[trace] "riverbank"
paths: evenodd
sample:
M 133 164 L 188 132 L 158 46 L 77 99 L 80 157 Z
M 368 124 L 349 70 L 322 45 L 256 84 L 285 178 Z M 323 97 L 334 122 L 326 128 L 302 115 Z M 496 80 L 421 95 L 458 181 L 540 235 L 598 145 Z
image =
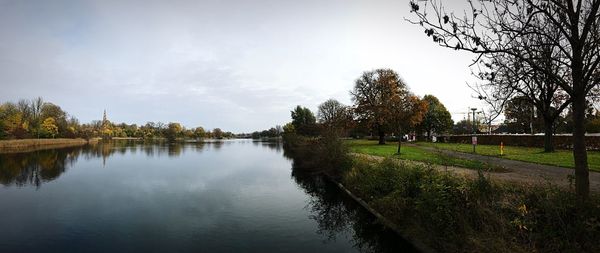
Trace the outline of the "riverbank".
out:
M 379 161 L 367 159 L 355 158 L 353 168 L 345 174 L 340 181 L 351 193 L 361 199 L 372 209 L 379 213 L 401 230 L 405 236 L 441 252 L 480 252 L 484 251 L 501 252 L 562 252 L 566 251 L 585 252 L 596 252 L 600 249 L 596 243 L 600 238 L 600 197 L 594 194 L 585 202 L 580 201 L 573 192 L 551 185 L 529 185 L 492 181 L 481 173 L 475 178 L 468 178 L 452 172 L 437 171 L 429 166 L 389 158 Z
M 588 200 L 580 200 L 569 185 L 559 187 L 549 180 L 544 183 L 529 184 L 531 177 L 524 176 L 527 181 L 497 180 L 489 175 L 508 175 L 513 172 L 486 172 L 473 168 L 469 169 L 438 165 L 399 159 L 360 155 L 350 156 L 350 167 L 333 165 L 347 165 L 347 158 L 342 158 L 349 150 L 348 143 L 332 138 L 311 138 L 296 137 L 288 138 L 284 144 L 286 153 L 290 154 L 296 168 L 333 175 L 333 180 L 345 188 L 348 194 L 376 216 L 385 224 L 416 245 L 423 245 L 439 252 L 562 252 L 566 251 L 583 252 L 599 252 L 600 248 L 596 243 L 600 238 L 600 196 L 593 192 Z
M 357 203 L 363 208 L 370 213 L 377 219 L 379 223 L 395 232 L 398 235 L 407 241 L 410 242 L 413 247 L 422 253 L 435 253 L 436 251 L 420 241 L 420 240 L 405 232 L 393 222 L 388 219 L 379 212 L 373 208 L 366 202 L 361 198 L 357 196 L 347 189 L 344 185 L 333 178 L 327 175 L 328 180 L 329 180 L 334 184 L 344 193 L 352 199 Z
M 96 138 L 88 140 L 82 139 L 73 139 L 62 138 L 58 139 L 30 139 L 8 140 L 0 140 L 0 153 L 13 153 L 28 152 L 40 150 L 49 149 L 68 147 L 81 146 L 92 143 L 96 143 L 100 140 Z
M 112 137 L 109 139 L 114 140 L 143 140 L 143 138 L 139 137 Z

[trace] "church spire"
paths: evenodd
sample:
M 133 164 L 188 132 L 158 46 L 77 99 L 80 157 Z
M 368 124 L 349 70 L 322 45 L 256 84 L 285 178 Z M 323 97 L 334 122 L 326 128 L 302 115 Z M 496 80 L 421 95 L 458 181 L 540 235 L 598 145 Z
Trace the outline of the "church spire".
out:
M 109 122 L 107 118 L 106 110 L 104 110 L 103 115 L 102 125 L 105 126 L 107 126 Z
M 110 122 L 107 117 L 106 110 L 104 110 L 103 117 L 103 119 L 101 123 L 101 130 L 102 138 L 105 139 L 109 139 L 112 135 L 112 127 Z

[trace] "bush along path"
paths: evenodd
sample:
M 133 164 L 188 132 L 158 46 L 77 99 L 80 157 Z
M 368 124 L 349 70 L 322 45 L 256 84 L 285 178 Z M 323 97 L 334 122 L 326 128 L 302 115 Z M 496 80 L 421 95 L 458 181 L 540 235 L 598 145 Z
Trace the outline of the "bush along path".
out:
M 383 223 L 399 231 L 403 237 L 426 247 L 417 247 L 423 251 L 458 252 L 600 252 L 600 197 L 594 192 L 588 200 L 582 200 L 562 187 L 556 187 L 552 182 L 544 184 L 526 184 L 511 180 L 505 182 L 489 179 L 511 173 L 485 173 L 481 170 L 450 167 L 368 155 L 347 155 L 349 150 L 343 142 L 336 138 L 303 139 L 285 137 L 284 153 L 293 159 L 294 168 L 328 175 L 363 206 L 382 217 Z
M 493 182 L 480 171 L 475 178 L 467 178 L 435 169 L 429 165 L 421 164 L 389 158 L 373 160 L 357 157 L 351 170 L 346 173 L 342 180 L 343 185 L 407 234 L 440 252 L 600 252 L 600 247 L 597 243 L 600 238 L 600 200 L 596 194 L 592 194 L 590 200 L 582 202 L 575 194 L 550 185 L 541 185 L 527 186 L 520 184 Z
M 433 152 L 437 152 L 452 157 L 463 159 L 478 161 L 489 164 L 506 168 L 508 172 L 504 173 L 485 172 L 487 176 L 493 179 L 504 181 L 527 183 L 549 183 L 563 187 L 569 187 L 574 186 L 574 170 L 572 169 L 554 166 L 532 163 L 489 156 L 480 155 L 471 153 L 467 153 L 414 144 L 404 144 L 407 145 L 417 147 Z M 590 189 L 596 192 L 600 192 L 600 173 L 596 172 L 590 171 Z M 471 170 L 471 172 L 453 168 L 453 170 L 458 171 L 462 174 L 474 176 L 478 173 Z

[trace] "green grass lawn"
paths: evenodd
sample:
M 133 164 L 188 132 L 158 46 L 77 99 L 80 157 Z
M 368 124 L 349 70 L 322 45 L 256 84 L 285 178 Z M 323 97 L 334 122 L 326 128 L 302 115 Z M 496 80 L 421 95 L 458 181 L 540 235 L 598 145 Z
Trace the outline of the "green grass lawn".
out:
M 574 168 L 573 153 L 569 150 L 560 150 L 550 153 L 543 152 L 543 148 L 508 146 L 504 146 L 504 155 L 500 157 L 500 147 L 495 145 L 477 145 L 476 152 L 478 154 L 528 162 L 551 165 L 570 168 Z M 419 142 L 418 145 L 429 146 L 444 149 L 472 153 L 472 145 L 468 144 L 448 143 L 433 143 Z M 588 151 L 588 164 L 591 171 L 600 171 L 600 152 L 596 151 Z
M 385 145 L 378 145 L 377 141 L 363 140 L 347 140 L 346 142 L 352 151 L 352 152 L 365 154 L 384 157 L 392 156 L 397 158 L 440 165 L 462 167 L 472 169 L 479 169 L 497 171 L 503 171 L 503 168 L 494 167 L 482 162 L 456 158 L 423 149 L 418 147 L 414 147 L 403 145 L 401 149 L 401 155 L 397 155 L 397 142 L 389 143 Z

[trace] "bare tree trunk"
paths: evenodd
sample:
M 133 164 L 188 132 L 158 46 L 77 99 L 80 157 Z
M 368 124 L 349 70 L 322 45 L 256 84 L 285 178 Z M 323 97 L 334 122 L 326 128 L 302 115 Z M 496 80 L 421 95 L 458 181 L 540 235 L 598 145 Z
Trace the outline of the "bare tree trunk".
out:
M 587 154 L 585 140 L 585 115 L 586 103 L 585 96 L 581 95 L 573 98 L 573 125 L 574 123 L 573 132 L 573 153 L 575 165 L 575 171 L 576 193 L 581 197 L 586 199 L 589 195 L 589 171 L 587 159 Z
M 428 129 L 427 132 L 427 142 L 431 141 L 431 129 Z
M 555 151 L 553 143 L 553 125 L 554 121 L 553 120 L 546 117 L 544 117 L 544 152 L 553 152 Z
M 378 127 L 379 143 L 377 144 L 381 145 L 384 145 L 385 143 L 385 133 L 383 129 L 383 126 L 379 125 Z

